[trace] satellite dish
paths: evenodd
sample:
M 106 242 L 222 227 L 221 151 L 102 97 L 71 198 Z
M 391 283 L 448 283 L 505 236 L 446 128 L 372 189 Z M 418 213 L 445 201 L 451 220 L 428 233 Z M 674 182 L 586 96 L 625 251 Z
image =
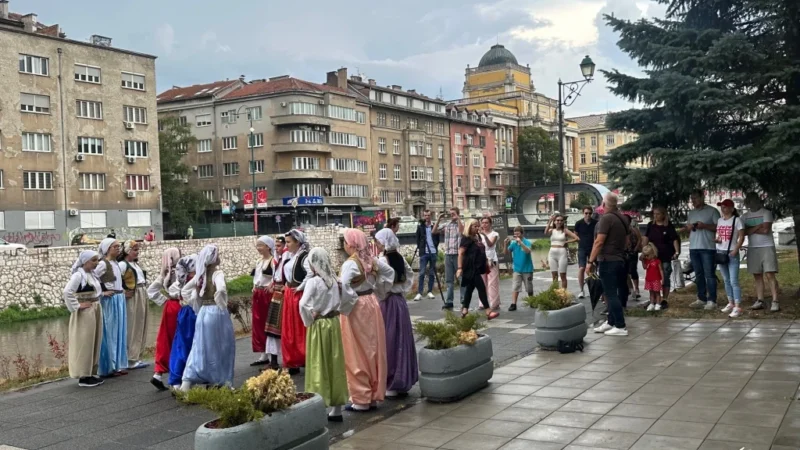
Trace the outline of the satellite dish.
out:
M 477 134 L 481 134 L 481 132 L 480 128 L 476 128 L 476 130 Z
M 239 200 L 238 196 L 234 195 L 231 197 L 231 201 L 234 203 L 240 202 L 239 201 Z

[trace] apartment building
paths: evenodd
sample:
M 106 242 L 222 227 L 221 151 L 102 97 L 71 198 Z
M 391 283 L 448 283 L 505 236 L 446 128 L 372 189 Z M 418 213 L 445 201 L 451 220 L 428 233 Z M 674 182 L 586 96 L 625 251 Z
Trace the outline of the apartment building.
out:
M 581 182 L 603 184 L 609 181 L 606 173 L 602 168 L 602 162 L 605 156 L 619 146 L 636 140 L 639 136 L 632 132 L 609 129 L 606 125 L 607 114 L 591 115 L 571 118 L 567 120 L 575 123 L 579 129 L 577 141 L 577 145 L 573 149 L 573 172 L 578 173 Z M 631 167 L 646 167 L 645 162 L 630 164 Z
M 454 105 L 447 105 L 447 112 L 450 123 L 452 155 L 451 159 L 453 192 L 454 203 L 468 215 L 486 212 L 494 212 L 500 210 L 498 206 L 503 204 L 502 193 L 491 194 L 494 189 L 490 189 L 490 180 L 489 167 L 495 167 L 496 161 L 495 151 L 496 147 L 495 130 L 493 119 L 488 113 L 472 111 L 465 107 L 460 108 Z
M 373 204 L 373 162 L 368 147 L 370 127 L 367 121 L 370 106 L 344 87 L 313 83 L 286 76 L 245 82 L 244 78 L 188 87 L 175 87 L 160 94 L 158 98 L 159 116 L 176 115 L 191 125 L 193 134 L 197 140 L 185 157 L 185 163 L 193 169 L 188 182 L 204 193 L 206 198 L 218 205 L 215 214 L 219 214 L 222 200 L 233 205 L 252 220 L 252 210 L 246 211 L 243 204 L 245 191 L 266 190 L 268 194 L 268 210 L 258 215 L 286 214 L 300 224 L 317 223 L 317 217 L 327 210 L 329 216 L 340 216 L 348 212 L 361 210 Z
M 87 42 L 69 39 L 57 25 L 47 26 L 38 22 L 36 14 L 19 15 L 9 12 L 9 1 L 0 0 L 0 67 L 0 222 L 0 237 L 8 241 L 33 246 L 68 245 L 83 235 L 96 239 L 106 236 L 113 229 L 118 238 L 142 238 L 151 228 L 161 238 L 162 232 L 159 167 L 158 132 L 155 123 L 156 108 L 155 57 L 113 47 L 111 38 L 94 35 Z
M 347 77 L 347 68 L 328 73 L 328 85 L 340 87 L 348 86 L 350 91 L 358 96 L 359 100 L 369 105 L 370 146 L 376 172 L 376 191 L 373 199 L 376 205 L 388 209 L 399 215 L 416 215 L 420 218 L 423 209 L 443 210 L 452 205 L 450 125 L 444 100 L 427 97 L 413 89 L 405 90 L 400 85 L 380 86 L 372 79 L 365 80 L 358 76 Z

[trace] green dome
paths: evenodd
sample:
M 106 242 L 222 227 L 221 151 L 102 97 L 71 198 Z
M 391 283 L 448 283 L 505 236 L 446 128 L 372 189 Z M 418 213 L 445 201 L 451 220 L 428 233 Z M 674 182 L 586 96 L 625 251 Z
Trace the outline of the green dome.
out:
M 483 67 L 495 65 L 503 65 L 509 63 L 518 64 L 516 57 L 502 45 L 498 44 L 491 47 L 489 51 L 484 54 L 479 63 L 479 67 Z

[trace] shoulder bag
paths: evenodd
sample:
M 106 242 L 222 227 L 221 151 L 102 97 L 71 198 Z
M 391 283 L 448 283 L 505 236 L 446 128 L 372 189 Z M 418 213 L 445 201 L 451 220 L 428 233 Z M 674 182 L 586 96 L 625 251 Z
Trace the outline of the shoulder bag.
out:
M 730 253 L 731 247 L 734 237 L 735 232 L 736 216 L 733 217 L 731 234 L 727 251 L 723 252 L 718 250 L 715 256 L 715 263 L 719 265 L 727 265 L 730 261 Z

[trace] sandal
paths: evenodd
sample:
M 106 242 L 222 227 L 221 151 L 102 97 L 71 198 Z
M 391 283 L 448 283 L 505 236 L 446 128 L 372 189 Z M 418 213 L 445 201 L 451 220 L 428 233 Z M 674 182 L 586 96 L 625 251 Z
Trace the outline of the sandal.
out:
M 469 313 L 468 309 L 467 311 L 462 311 L 461 316 L 461 318 L 466 318 Z
M 487 320 L 492 320 L 500 316 L 499 312 L 493 311 L 487 315 Z

